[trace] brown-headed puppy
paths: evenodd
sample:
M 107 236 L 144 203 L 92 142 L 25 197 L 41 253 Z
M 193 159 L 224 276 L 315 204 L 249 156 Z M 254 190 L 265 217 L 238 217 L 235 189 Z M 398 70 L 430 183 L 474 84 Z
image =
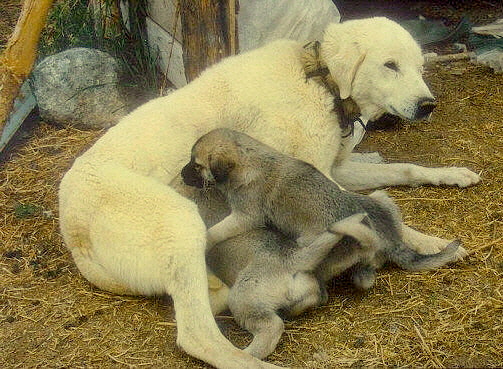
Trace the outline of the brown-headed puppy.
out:
M 401 216 L 397 206 L 382 190 L 367 196 L 345 191 L 311 165 L 281 153 L 243 133 L 227 129 L 217 129 L 201 137 L 193 146 L 191 161 L 181 170 L 185 184 L 203 188 L 213 185 L 222 192 L 232 210 L 231 214 L 208 230 L 208 245 L 228 249 L 229 243 L 241 252 L 221 254 L 229 256 L 216 272 L 220 279 L 225 272 L 239 277 L 227 281 L 233 286 L 229 298 L 229 306 L 238 322 L 254 334 L 254 339 L 247 351 L 261 358 L 272 352 L 283 330 L 282 320 L 275 314 L 281 309 L 296 313 L 319 302 L 323 295 L 324 282 L 354 265 L 353 281 L 356 285 L 365 289 L 373 286 L 376 269 L 389 260 L 408 270 L 425 270 L 438 267 L 456 259 L 456 251 L 461 242 L 453 242 L 438 254 L 422 255 L 409 248 L 403 241 L 401 233 Z M 268 225 L 279 230 L 285 238 L 252 234 L 251 231 Z M 263 256 L 263 249 L 269 250 L 266 258 L 245 251 L 252 247 Z M 346 234 L 357 241 L 336 243 Z M 296 299 L 287 299 L 291 290 L 301 291 Z M 286 249 L 291 251 L 291 257 L 281 256 L 280 250 Z M 315 279 L 306 272 L 314 271 L 320 284 L 314 284 Z M 289 283 L 280 283 L 270 276 L 287 279 Z M 302 289 L 296 286 L 295 276 L 302 280 Z M 268 272 L 270 265 L 275 266 Z

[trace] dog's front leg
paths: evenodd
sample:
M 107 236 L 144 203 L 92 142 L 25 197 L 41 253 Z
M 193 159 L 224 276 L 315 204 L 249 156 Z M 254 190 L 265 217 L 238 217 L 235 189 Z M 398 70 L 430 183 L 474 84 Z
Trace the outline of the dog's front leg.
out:
M 220 222 L 208 229 L 207 234 L 207 249 L 209 249 L 214 245 L 218 243 L 233 237 L 244 232 L 251 230 L 255 228 L 259 225 L 258 222 L 252 219 L 245 214 L 238 212 L 233 212 L 225 218 Z
M 429 168 L 407 163 L 393 163 L 385 164 L 367 163 L 345 160 L 332 168 L 332 177 L 345 188 L 353 191 L 358 190 L 373 189 L 388 186 L 395 186 L 402 185 L 417 186 L 426 184 L 439 185 L 456 185 L 460 187 L 465 187 L 476 184 L 480 181 L 479 175 L 466 168 L 460 167 L 451 167 Z
M 421 254 L 435 254 L 443 250 L 447 245 L 451 244 L 452 240 L 448 240 L 433 236 L 428 235 L 420 232 L 402 223 L 402 234 L 404 242 L 412 249 Z M 467 251 L 461 246 L 456 251 L 457 260 L 461 260 L 468 255 Z

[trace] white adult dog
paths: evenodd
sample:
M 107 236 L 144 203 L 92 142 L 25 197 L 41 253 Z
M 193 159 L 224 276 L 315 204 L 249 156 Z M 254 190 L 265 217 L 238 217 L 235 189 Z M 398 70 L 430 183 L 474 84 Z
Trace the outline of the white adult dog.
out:
M 173 298 L 178 330 L 177 342 L 186 352 L 219 368 L 243 368 L 270 367 L 234 347 L 220 332 L 212 316 L 205 263 L 206 227 L 194 202 L 182 196 L 169 185 L 178 176 L 184 164 L 189 160 L 191 147 L 198 138 L 217 127 L 226 127 L 242 131 L 283 152 L 310 163 L 349 189 L 373 188 L 388 185 L 448 184 L 463 187 L 479 182 L 478 175 L 464 168 L 426 168 L 410 164 L 379 164 L 359 163 L 348 160 L 349 150 L 343 149 L 338 115 L 333 112 L 334 99 L 325 87 L 306 77 L 300 60 L 304 46 L 294 41 L 280 40 L 251 52 L 229 58 L 209 69 L 193 82 L 170 95 L 149 102 L 127 116 L 75 162 L 63 179 L 60 188 L 60 218 L 62 235 L 80 271 L 93 284 L 109 292 L 148 295 L 169 293 Z M 384 18 L 373 18 L 330 25 L 321 44 L 321 55 L 339 88 L 341 98 L 352 97 L 359 107 L 364 120 L 376 118 L 386 112 L 413 119 L 424 114 L 423 103 L 434 99 L 421 76 L 423 58 L 419 47 L 408 33 L 397 24 Z M 404 239 L 421 253 L 433 253 L 444 247 L 449 241 L 421 234 L 403 225 Z

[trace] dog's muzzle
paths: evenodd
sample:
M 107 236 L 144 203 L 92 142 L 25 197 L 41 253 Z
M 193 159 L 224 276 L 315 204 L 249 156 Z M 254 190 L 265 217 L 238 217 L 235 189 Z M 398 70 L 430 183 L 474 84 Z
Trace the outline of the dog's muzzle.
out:
M 186 185 L 195 187 L 201 189 L 203 188 L 204 184 L 204 182 L 199 172 L 195 170 L 194 166 L 192 161 L 185 165 L 182 170 L 181 174 L 183 181 Z
M 436 105 L 435 99 L 431 98 L 424 98 L 419 101 L 417 106 L 416 113 L 414 117 L 415 120 L 419 120 L 424 118 L 431 114 L 434 109 L 435 109 Z

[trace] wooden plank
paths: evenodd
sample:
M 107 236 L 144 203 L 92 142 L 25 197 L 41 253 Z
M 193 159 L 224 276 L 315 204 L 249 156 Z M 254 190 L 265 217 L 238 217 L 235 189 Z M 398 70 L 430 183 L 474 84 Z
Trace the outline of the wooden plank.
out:
M 19 92 L 21 86 L 23 82 L 29 74 L 31 70 L 37 54 L 37 48 L 40 35 L 53 0 L 24 0 L 20 15 L 13 33 L 9 39 L 4 50 L 0 56 L 0 132 L 2 132 L 12 109 L 13 103 Z
M 183 51 L 181 43 L 175 39 L 166 31 L 151 19 L 152 18 L 147 17 L 146 22 L 149 44 L 153 53 L 159 52 L 159 66 L 161 70 L 174 85 L 179 88 L 187 84 L 187 81 L 185 76 L 183 58 Z
M 21 88 L 18 96 L 14 102 L 12 111 L 6 123 L 0 139 L 0 153 L 4 150 L 7 145 L 24 121 L 34 108 L 36 105 L 36 101 L 28 82 L 25 80 Z
M 181 24 L 179 13 L 179 11 L 177 15 L 177 10 L 178 0 L 149 0 L 148 4 L 149 6 L 149 16 L 152 20 L 169 33 L 179 42 L 182 43 Z

